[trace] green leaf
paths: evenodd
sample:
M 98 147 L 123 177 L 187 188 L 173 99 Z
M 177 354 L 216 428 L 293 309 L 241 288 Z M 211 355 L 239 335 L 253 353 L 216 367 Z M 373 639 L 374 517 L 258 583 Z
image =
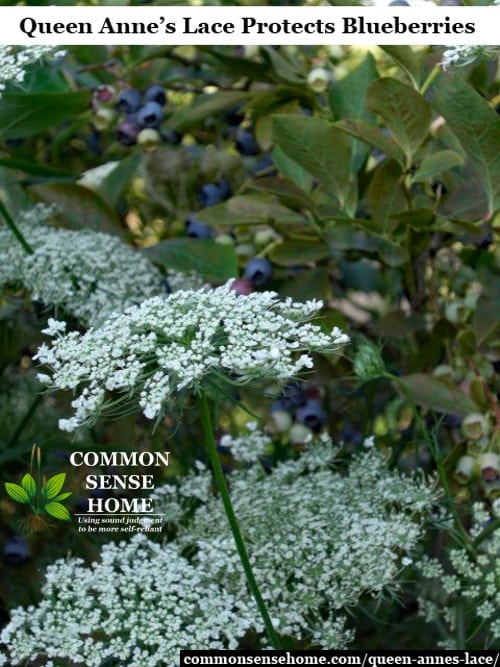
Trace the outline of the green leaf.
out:
M 145 249 L 144 253 L 153 261 L 161 265 L 166 269 L 171 269 L 186 273 L 195 271 L 208 281 L 223 282 L 238 275 L 238 268 L 237 257 L 233 247 L 217 243 L 211 240 L 177 238 L 160 242 L 156 245 Z
M 3 94 L 0 106 L 0 139 L 19 138 L 34 135 L 45 130 L 53 128 L 87 110 L 90 103 L 90 92 L 39 92 L 27 94 L 17 93 Z
M 384 77 L 374 82 L 367 91 L 366 102 L 369 108 L 381 117 L 392 134 L 395 140 L 406 155 L 408 168 L 411 164 L 414 156 L 429 132 L 432 114 L 430 105 L 423 96 L 412 88 L 394 78 Z
M 26 492 L 30 500 L 34 498 L 36 494 L 37 490 L 37 486 L 35 481 L 33 477 L 29 474 L 25 474 L 21 481 L 21 486 Z
M 380 47 L 397 62 L 407 74 L 415 87 L 420 88 L 421 76 L 422 62 L 425 52 L 419 52 L 410 46 L 396 45 L 384 45 Z
M 54 499 L 54 501 L 61 501 L 66 499 L 72 495 L 72 492 L 64 492 L 64 493 L 57 495 Z
M 23 487 L 13 483 L 6 482 L 5 487 L 8 494 L 14 501 L 25 504 L 29 503 L 30 499 L 26 491 Z
M 106 202 L 112 207 L 116 207 L 124 193 L 129 183 L 134 176 L 142 159 L 142 153 L 132 153 L 118 163 L 100 184 L 97 191 Z
M 315 211 L 315 204 L 309 195 L 291 181 L 285 178 L 268 177 L 270 178 L 260 178 L 252 181 L 249 187 L 253 190 L 260 191 L 278 197 L 285 206 L 289 206 L 293 208 L 304 208 Z
M 64 183 L 54 183 L 52 184 L 41 184 L 30 186 L 27 191 L 32 194 L 38 199 L 48 204 L 56 204 L 59 210 L 58 217 L 64 221 L 70 228 L 78 230 L 85 229 L 116 234 L 121 231 L 119 219 L 113 209 L 102 199 L 100 195 L 85 187 L 78 184 Z
M 282 205 L 268 196 L 258 195 L 238 195 L 220 204 L 206 208 L 196 213 L 197 219 L 206 223 L 221 226 L 231 226 L 261 224 L 304 224 L 305 220 L 302 215 Z
M 371 181 L 367 192 L 369 208 L 373 218 L 379 223 L 384 223 L 389 219 L 392 214 L 406 210 L 407 204 L 400 181 L 402 172 L 400 167 L 394 160 L 386 160 L 378 166 Z
M 304 84 L 304 77 L 294 64 L 286 58 L 278 51 L 274 48 L 267 46 L 260 46 L 261 50 L 263 54 L 270 63 L 278 79 L 293 84 Z
M 272 158 L 281 175 L 291 181 L 301 189 L 307 192 L 311 192 L 313 181 L 313 176 L 295 161 L 288 157 L 283 150 L 279 146 L 275 146 L 272 152 Z
M 229 92 L 224 91 L 206 95 L 198 96 L 195 103 L 190 107 L 184 107 L 171 116 L 168 123 L 168 127 L 177 131 L 184 132 L 195 126 L 203 121 L 209 116 L 219 113 L 248 99 L 248 94 L 244 92 Z
M 42 488 L 42 493 L 47 500 L 51 500 L 55 498 L 60 492 L 64 484 L 66 476 L 66 473 L 61 473 L 55 475 L 47 480 L 45 484 Z
M 412 399 L 417 405 L 431 409 L 441 413 L 462 416 L 478 411 L 478 406 L 465 394 L 456 386 L 444 380 L 425 373 L 416 373 L 409 375 L 400 377 L 399 380 L 409 394 Z
M 336 196 L 341 206 L 345 204 L 351 185 L 351 148 L 349 139 L 336 127 L 323 119 L 294 114 L 277 114 L 273 119 L 273 137 L 275 142 L 283 151 L 287 155 L 320 181 L 327 191 Z
M 71 521 L 71 517 L 69 512 L 65 506 L 60 503 L 55 501 L 51 501 L 45 505 L 44 510 L 51 516 L 57 519 L 69 522 Z
M 387 157 L 397 161 L 400 165 L 404 167 L 406 162 L 404 154 L 394 140 L 384 134 L 381 130 L 374 126 L 361 120 L 344 120 L 334 123 L 336 127 L 352 136 L 357 138 L 364 142 L 381 150 Z
M 464 159 L 460 154 L 451 150 L 441 150 L 426 156 L 413 176 L 412 180 L 416 183 L 434 179 L 438 175 L 455 167 L 464 165 Z
M 64 178 L 75 180 L 79 178 L 79 175 L 60 169 L 53 168 L 39 163 L 24 159 L 16 158 L 0 157 L 0 165 L 9 169 L 21 171 L 25 173 L 40 176 L 51 178 L 56 178 L 60 180 Z
M 301 272 L 295 277 L 287 280 L 280 289 L 280 295 L 283 297 L 290 297 L 296 301 L 305 302 L 311 299 L 319 299 L 328 300 L 331 296 L 329 276 L 329 270 L 325 267 L 317 267 L 317 268 L 305 270 Z
M 434 106 L 443 117 L 460 142 L 471 161 L 475 165 L 478 175 L 477 186 L 483 190 L 486 196 L 487 206 L 485 217 L 489 219 L 500 205 L 500 118 L 481 95 L 477 92 L 459 75 L 451 76 L 443 74 L 436 82 L 435 89 Z
M 497 276 L 486 271 L 482 276 L 483 290 L 478 300 L 473 322 L 475 332 L 481 344 L 498 334 L 500 330 L 500 323 L 498 315 L 500 311 L 500 281 Z
M 306 264 L 310 262 L 321 261 L 330 257 L 330 248 L 325 243 L 319 242 L 299 240 L 289 240 L 279 244 L 272 249 L 269 256 L 274 263 L 283 266 L 293 266 Z
M 374 58 L 369 52 L 360 64 L 338 82 L 330 88 L 329 103 L 335 120 L 346 119 L 353 120 L 374 121 L 374 115 L 370 112 L 365 103 L 365 99 L 368 88 L 378 76 Z M 352 162 L 355 172 L 360 169 L 370 151 L 364 142 L 352 141 Z

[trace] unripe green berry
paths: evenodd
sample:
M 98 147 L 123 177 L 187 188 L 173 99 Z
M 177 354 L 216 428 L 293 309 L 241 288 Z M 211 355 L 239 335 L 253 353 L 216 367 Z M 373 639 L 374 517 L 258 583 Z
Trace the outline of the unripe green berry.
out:
M 251 244 L 247 243 L 241 243 L 235 246 L 235 250 L 236 254 L 240 257 L 245 258 L 253 257 L 255 255 L 256 251 L 255 247 Z
M 459 483 L 466 483 L 474 474 L 475 469 L 476 465 L 476 460 L 471 456 L 467 456 L 461 456 L 457 463 L 454 474 L 456 479 Z
M 290 430 L 292 427 L 293 422 L 292 417 L 289 413 L 284 410 L 275 410 L 271 415 L 271 422 L 275 429 L 279 433 L 284 433 Z
M 159 133 L 156 129 L 150 128 L 143 128 L 139 133 L 137 137 L 137 142 L 143 149 L 147 151 L 154 150 L 161 142 L 161 137 Z
M 331 78 L 330 72 L 322 67 L 316 67 L 309 72 L 307 79 L 308 86 L 316 93 L 324 93 L 328 88 L 330 84 Z
M 463 434 L 467 439 L 477 441 L 488 435 L 490 431 L 490 425 L 488 417 L 479 413 L 469 413 L 464 419 L 462 423 L 462 430 Z
M 261 229 L 257 230 L 254 234 L 253 241 L 257 247 L 261 247 L 266 246 L 277 238 L 276 232 L 271 228 Z
M 214 240 L 222 245 L 234 246 L 234 237 L 227 233 L 221 233 L 216 236 Z
M 302 424 L 295 423 L 290 430 L 289 433 L 290 442 L 295 445 L 303 444 L 307 441 L 312 437 L 312 431 L 308 428 Z
M 373 345 L 369 343 L 363 343 L 359 346 L 354 358 L 353 365 L 354 371 L 356 375 L 360 380 L 365 381 L 379 377 L 385 373 L 385 365 L 378 349 Z
M 433 374 L 436 377 L 440 379 L 445 380 L 449 382 L 454 382 L 454 371 L 452 367 L 446 364 L 441 364 L 434 369 Z
M 108 129 L 115 121 L 117 117 L 117 113 L 114 109 L 107 107 L 101 107 L 96 110 L 94 115 L 93 122 L 96 129 L 102 131 Z

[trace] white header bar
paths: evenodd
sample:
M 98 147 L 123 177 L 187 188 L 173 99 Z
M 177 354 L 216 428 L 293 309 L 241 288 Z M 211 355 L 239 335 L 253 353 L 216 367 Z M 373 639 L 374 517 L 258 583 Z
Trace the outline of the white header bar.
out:
M 498 45 L 500 18 L 500 6 L 478 7 L 438 7 L 428 2 L 425 6 L 411 7 L 197 7 L 190 6 L 132 7 L 28 7 L 16 6 L 0 7 L 0 45 L 239 45 L 250 44 L 273 45 L 387 45 L 394 44 L 417 45 Z

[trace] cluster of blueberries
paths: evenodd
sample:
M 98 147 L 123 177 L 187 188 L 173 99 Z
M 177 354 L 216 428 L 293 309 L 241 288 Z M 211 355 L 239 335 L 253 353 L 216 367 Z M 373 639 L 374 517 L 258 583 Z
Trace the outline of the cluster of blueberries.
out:
M 308 389 L 301 382 L 296 382 L 288 384 L 284 387 L 279 397 L 271 405 L 271 414 L 278 412 L 284 412 L 290 414 L 296 422 L 303 425 L 315 433 L 320 432 L 325 425 L 327 420 L 327 415 L 319 400 L 319 394 L 314 388 Z
M 153 130 L 158 132 L 158 139 L 167 141 L 171 143 L 177 143 L 182 139 L 182 135 L 172 130 L 166 132 L 159 129 L 165 115 L 164 108 L 168 99 L 164 88 L 158 85 L 153 85 L 143 93 L 134 88 L 126 89 L 120 94 L 115 108 L 126 116 L 120 123 L 117 130 L 117 138 L 124 146 L 131 146 L 136 143 L 142 130 Z

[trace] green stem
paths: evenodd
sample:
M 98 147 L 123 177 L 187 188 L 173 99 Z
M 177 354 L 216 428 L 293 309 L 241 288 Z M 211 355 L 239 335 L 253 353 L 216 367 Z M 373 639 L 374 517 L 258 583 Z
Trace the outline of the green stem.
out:
M 19 424 L 17 427 L 8 444 L 9 448 L 14 447 L 17 443 L 25 427 L 37 409 L 40 404 L 42 400 L 42 395 L 37 395 Z
M 6 223 L 27 254 L 33 254 L 34 251 L 21 232 L 10 215 L 4 204 L 0 200 L 0 212 L 4 218 Z
M 492 534 L 498 529 L 500 528 L 500 519 L 498 518 L 490 523 L 475 539 L 473 543 L 476 548 L 488 537 Z
M 463 604 L 463 600 L 459 597 L 456 603 L 456 650 L 462 650 L 466 648 L 465 643 L 465 624 Z
M 270 641 L 274 648 L 279 649 L 281 645 L 277 634 L 272 623 L 269 613 L 254 576 L 248 555 L 233 508 L 228 489 L 216 447 L 208 401 L 206 395 L 202 390 L 199 396 L 199 403 L 203 428 L 209 456 L 212 466 L 216 482 L 224 507 L 230 527 L 247 580 L 248 585 L 253 595 L 261 615 Z
M 463 545 L 471 556 L 475 558 L 475 551 L 474 546 L 458 515 L 456 507 L 451 495 L 448 482 L 447 474 L 438 450 L 429 434 L 426 426 L 410 394 L 398 377 L 386 372 L 385 377 L 391 380 L 398 385 L 409 404 L 411 408 L 422 437 L 425 441 L 435 463 L 441 484 L 446 494 L 459 533 L 463 541 Z
M 436 64 L 421 87 L 420 92 L 422 96 L 426 93 L 430 86 L 441 70 L 440 64 Z

